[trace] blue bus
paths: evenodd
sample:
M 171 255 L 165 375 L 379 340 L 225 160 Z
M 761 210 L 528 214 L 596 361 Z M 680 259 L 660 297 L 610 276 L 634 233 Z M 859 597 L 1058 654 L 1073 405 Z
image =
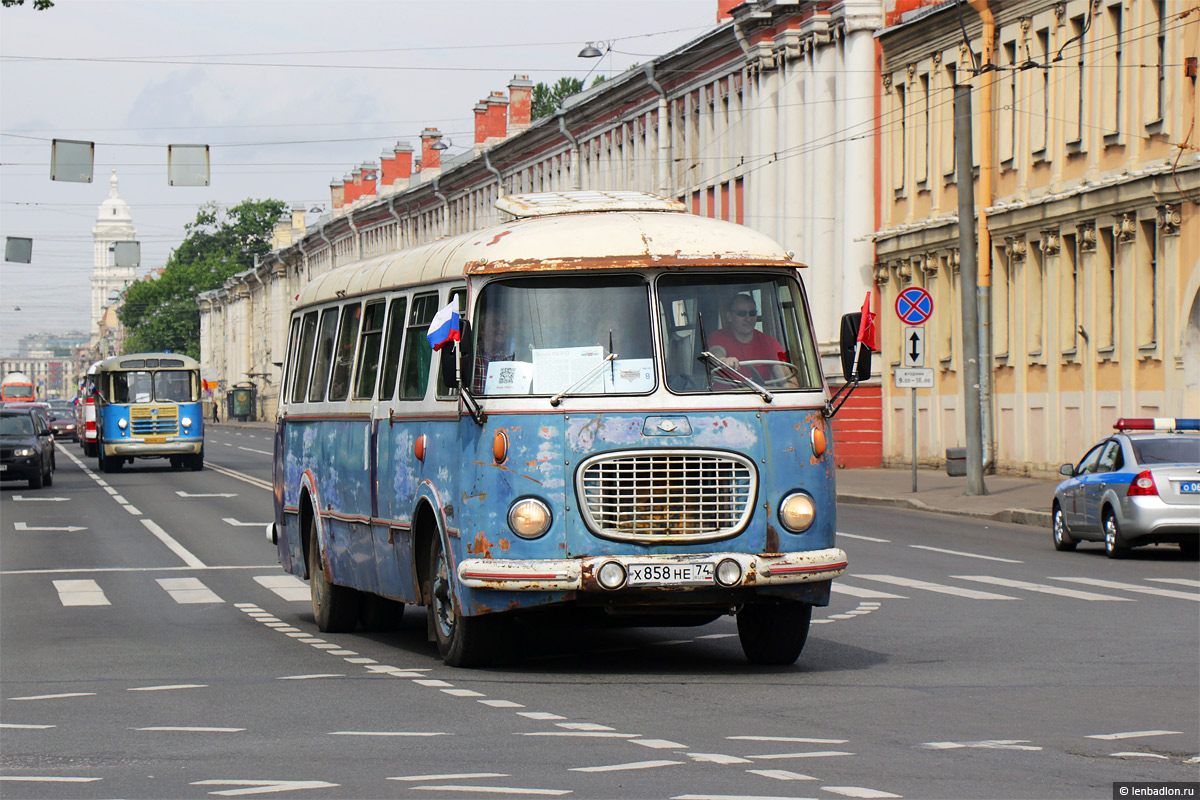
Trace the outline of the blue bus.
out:
M 690 625 L 734 613 L 744 653 L 752 663 L 791 664 L 805 645 L 813 606 L 828 605 L 832 581 L 846 569 L 847 555 L 835 545 L 835 470 L 830 417 L 836 409 L 823 376 L 798 265 L 778 243 L 745 227 L 687 214 L 682 203 L 634 191 L 502 196 L 495 205 L 514 219 L 498 226 L 350 264 L 315 278 L 300 295 L 292 315 L 274 449 L 275 518 L 268 532 L 284 569 L 309 581 L 314 617 L 321 631 L 345 631 L 393 623 L 405 603 L 425 607 L 428 634 L 449 666 L 484 665 L 493 659 L 513 616 L 559 606 L 618 624 Z M 843 363 L 869 374 L 869 355 L 850 363 L 843 320 Z
M 167 458 L 172 469 L 203 470 L 204 450 L 204 426 L 199 363 L 186 355 L 169 353 L 138 353 L 109 358 L 98 363 L 89 373 L 95 404 L 97 438 L 95 449 L 100 470 L 115 473 L 133 459 Z

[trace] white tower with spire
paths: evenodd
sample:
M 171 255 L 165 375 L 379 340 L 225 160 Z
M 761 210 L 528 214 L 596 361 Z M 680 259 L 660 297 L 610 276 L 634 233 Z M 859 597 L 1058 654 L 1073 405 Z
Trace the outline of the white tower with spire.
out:
M 94 252 L 94 266 L 92 276 L 91 333 L 94 338 L 99 333 L 99 323 L 104 308 L 110 304 L 110 299 L 135 281 L 135 267 L 117 267 L 112 249 L 115 242 L 137 240 L 128 204 L 118 196 L 118 180 L 115 168 L 109 180 L 109 196 L 99 207 L 96 223 L 93 228 Z

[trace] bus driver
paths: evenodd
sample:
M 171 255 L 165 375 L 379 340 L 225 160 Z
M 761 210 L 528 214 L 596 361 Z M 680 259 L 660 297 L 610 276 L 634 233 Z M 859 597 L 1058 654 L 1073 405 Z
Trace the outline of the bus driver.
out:
M 759 318 L 755 302 L 748 294 L 736 294 L 722 314 L 724 326 L 707 337 L 710 352 L 719 358 L 731 368 L 737 370 L 742 361 L 788 362 L 786 351 L 780 342 L 773 337 L 760 331 L 756 327 Z M 794 373 L 775 364 L 757 364 L 738 371 L 756 381 L 768 380 L 785 381 Z

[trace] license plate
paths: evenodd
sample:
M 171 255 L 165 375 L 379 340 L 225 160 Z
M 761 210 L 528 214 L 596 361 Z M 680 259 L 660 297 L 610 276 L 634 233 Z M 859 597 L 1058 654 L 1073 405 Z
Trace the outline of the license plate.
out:
M 637 564 L 629 567 L 628 584 L 632 586 L 666 586 L 703 585 L 713 583 L 713 565 L 709 563 L 689 563 L 685 564 Z
M 5 464 L 0 464 L 0 472 L 7 471 L 9 465 Z
M 144 437 L 143 442 L 149 444 L 158 444 L 166 442 L 166 437 L 158 436 L 147 436 L 149 437 Z
M 1200 494 L 1200 481 L 1190 481 L 1181 483 L 1180 488 L 1180 493 L 1185 494 Z

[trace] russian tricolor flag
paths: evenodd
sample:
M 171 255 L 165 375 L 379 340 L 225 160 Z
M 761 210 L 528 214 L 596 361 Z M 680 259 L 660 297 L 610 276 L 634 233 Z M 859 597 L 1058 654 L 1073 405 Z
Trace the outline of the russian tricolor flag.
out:
M 454 299 L 437 313 L 431 322 L 427 336 L 429 342 L 434 351 L 438 351 L 447 344 L 461 339 L 460 324 L 460 317 L 457 307 L 458 300 Z

